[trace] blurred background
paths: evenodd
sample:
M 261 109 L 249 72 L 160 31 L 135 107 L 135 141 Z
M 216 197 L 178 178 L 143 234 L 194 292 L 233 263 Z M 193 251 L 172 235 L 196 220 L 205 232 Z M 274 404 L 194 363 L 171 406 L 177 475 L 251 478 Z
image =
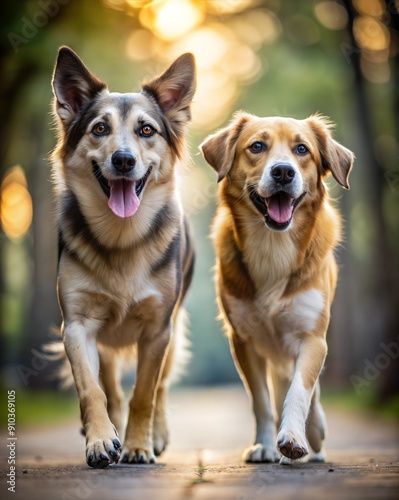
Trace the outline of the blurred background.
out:
M 213 281 L 214 255 L 208 232 L 215 209 L 216 175 L 196 151 L 206 135 L 225 124 L 238 108 L 262 116 L 278 115 L 305 118 L 316 111 L 328 116 L 337 124 L 334 137 L 355 153 L 357 159 L 350 181 L 352 190 L 345 192 L 330 182 L 331 192 L 345 219 L 345 241 L 337 252 L 341 273 L 328 336 L 329 354 L 321 385 L 334 393 L 345 394 L 348 400 L 377 401 L 377 405 L 398 402 L 399 315 L 399 60 L 399 0 L 308 0 L 300 2 L 293 0 L 22 0 L 18 2 L 1 2 L 0 77 L 1 248 L 0 253 L 0 352 L 2 389 L 18 388 L 20 418 L 35 418 L 47 397 L 66 401 L 56 392 L 57 384 L 49 378 L 54 367 L 41 357 L 41 346 L 50 339 L 49 329 L 60 321 L 55 291 L 57 240 L 53 209 L 48 154 L 56 144 L 49 105 L 52 97 L 50 82 L 58 47 L 66 44 L 76 51 L 92 71 L 116 91 L 137 91 L 142 78 L 162 72 L 177 56 L 186 51 L 194 52 L 198 66 L 198 84 L 189 136 L 194 165 L 184 173 L 183 188 L 184 205 L 193 223 L 197 249 L 197 263 L 194 282 L 187 301 L 190 318 L 191 361 L 181 385 L 207 385 L 239 382 L 217 314 Z

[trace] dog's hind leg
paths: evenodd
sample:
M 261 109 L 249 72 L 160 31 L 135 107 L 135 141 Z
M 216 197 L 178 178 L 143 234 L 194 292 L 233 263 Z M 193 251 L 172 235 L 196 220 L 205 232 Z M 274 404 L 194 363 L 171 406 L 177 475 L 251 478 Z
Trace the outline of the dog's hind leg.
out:
M 168 325 L 165 330 L 157 334 L 147 331 L 142 334 L 138 342 L 138 358 L 136 382 L 133 395 L 130 401 L 130 409 L 122 455 L 122 462 L 133 463 L 155 463 L 153 439 L 153 427 L 155 408 L 156 392 L 168 345 L 170 341 L 170 326 Z
M 271 365 L 270 368 L 270 376 L 273 388 L 275 406 L 276 410 L 277 422 L 277 427 L 280 428 L 282 415 L 284 402 L 289 388 L 291 383 L 290 377 L 283 375 Z
M 167 409 L 169 385 L 179 379 L 183 372 L 190 357 L 189 346 L 187 338 L 187 327 L 188 317 L 185 309 L 181 305 L 172 321 L 173 325 L 173 333 L 163 365 L 157 390 L 156 402 L 154 415 L 153 432 L 154 453 L 157 457 L 164 451 L 169 442 L 169 436 L 167 418 Z
M 275 441 L 276 428 L 274 415 L 266 379 L 266 362 L 264 358 L 259 356 L 250 340 L 246 341 L 243 340 L 233 333 L 229 336 L 233 355 L 235 359 L 237 367 L 252 399 L 252 404 L 256 422 L 256 434 L 254 444 L 245 450 L 243 454 L 243 460 L 246 462 L 275 462 L 279 460 L 279 454 L 276 448 Z
M 306 434 L 311 448 L 313 452 L 308 461 L 324 462 L 325 458 L 323 448 L 323 442 L 326 436 L 326 421 L 324 412 L 320 402 L 320 386 L 318 381 L 317 383 L 312 397 L 310 409 L 306 424 Z
M 169 441 L 169 434 L 167 422 L 167 398 L 169 386 L 169 376 L 173 365 L 175 350 L 175 339 L 173 338 L 170 343 L 168 349 L 164 362 L 157 390 L 156 399 L 156 403 L 154 412 L 153 431 L 153 441 L 154 453 L 157 457 L 164 451 Z
M 124 403 L 125 399 L 121 383 L 122 374 L 121 365 L 122 361 L 114 350 L 99 345 L 100 365 L 100 379 L 106 395 L 107 401 L 107 409 L 109 417 L 111 421 L 117 429 L 120 439 L 123 440 L 125 425 L 125 412 Z

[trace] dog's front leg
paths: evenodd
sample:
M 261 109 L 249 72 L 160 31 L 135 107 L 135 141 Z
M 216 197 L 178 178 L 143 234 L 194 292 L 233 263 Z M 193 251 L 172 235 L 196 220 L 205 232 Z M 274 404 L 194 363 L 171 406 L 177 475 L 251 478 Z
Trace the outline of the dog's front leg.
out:
M 287 394 L 284 404 L 280 429 L 277 439 L 277 445 L 280 451 L 284 456 L 281 463 L 288 463 L 284 458 L 292 459 L 298 459 L 308 454 L 306 435 L 306 421 L 309 411 L 311 399 L 317 381 L 327 353 L 327 346 L 326 341 L 318 336 L 313 336 L 310 333 L 302 342 L 299 349 L 299 354 L 296 361 L 294 375 L 292 382 Z
M 252 399 L 252 404 L 256 422 L 256 434 L 254 444 L 246 449 L 243 454 L 243 460 L 246 462 L 274 462 L 278 461 L 279 457 L 275 444 L 276 427 L 266 377 L 266 361 L 257 353 L 251 340 L 243 340 L 235 334 L 230 335 L 232 351 L 236 362 L 237 367 Z
M 130 405 L 129 417 L 126 432 L 121 461 L 131 463 L 154 463 L 155 459 L 153 447 L 153 434 L 152 436 L 154 412 L 156 399 L 156 391 L 160 373 L 164 360 L 170 337 L 170 326 L 161 334 L 149 337 L 144 332 L 138 343 L 138 359 L 136 383 Z
M 89 466 L 97 468 L 103 468 L 113 462 L 117 463 L 120 457 L 121 445 L 116 431 L 108 416 L 106 397 L 98 382 L 99 360 L 95 333 L 90 331 L 88 327 L 80 322 L 76 321 L 64 326 L 64 342 L 67 355 L 71 365 L 79 399 L 82 421 L 86 438 L 86 459 Z

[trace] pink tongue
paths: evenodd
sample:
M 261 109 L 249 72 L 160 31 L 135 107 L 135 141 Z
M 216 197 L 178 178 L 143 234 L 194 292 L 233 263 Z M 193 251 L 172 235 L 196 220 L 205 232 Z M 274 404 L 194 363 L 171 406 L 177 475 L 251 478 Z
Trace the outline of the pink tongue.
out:
M 133 216 L 137 211 L 141 202 L 135 192 L 136 183 L 122 179 L 120 180 L 109 181 L 110 189 L 110 196 L 107 204 L 114 214 L 121 218 L 127 218 Z
M 283 224 L 287 222 L 291 219 L 293 211 L 293 199 L 288 194 L 284 193 L 277 193 L 266 200 L 268 214 L 275 222 L 279 224 Z

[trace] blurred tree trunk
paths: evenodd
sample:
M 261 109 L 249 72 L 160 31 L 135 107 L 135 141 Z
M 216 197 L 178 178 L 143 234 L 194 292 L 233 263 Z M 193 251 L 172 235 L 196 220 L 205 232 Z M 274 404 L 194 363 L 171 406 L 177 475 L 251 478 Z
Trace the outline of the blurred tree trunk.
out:
M 368 178 L 367 193 L 367 203 L 373 207 L 374 218 L 375 250 L 374 254 L 376 260 L 374 269 L 370 269 L 370 287 L 373 299 L 374 311 L 370 314 L 379 314 L 381 333 L 375 336 L 386 344 L 397 342 L 397 335 L 399 331 L 399 304 L 397 291 L 398 283 L 398 277 L 397 258 L 389 240 L 383 205 L 384 193 L 387 188 L 387 183 L 384 173 L 384 169 L 376 155 L 374 146 L 376 134 L 372 125 L 373 121 L 370 104 L 367 94 L 367 83 L 363 75 L 361 67 L 361 50 L 355 39 L 353 31 L 354 21 L 357 15 L 352 0 L 343 0 L 349 17 L 348 30 L 353 50 L 351 54 L 351 64 L 354 75 L 354 93 L 353 98 L 362 146 L 368 162 L 362 166 L 364 176 Z M 389 366 L 381 371 L 381 375 L 376 386 L 376 392 L 380 399 L 385 399 L 397 393 L 397 362 L 391 357 Z M 385 351 L 379 346 L 377 355 Z M 394 105 L 398 106 L 398 96 Z M 397 22 L 392 14 L 393 22 Z M 390 0 L 389 5 L 394 4 Z M 366 316 L 369 311 L 365 311 Z
M 391 49 L 395 55 L 391 59 L 390 63 L 391 73 L 391 78 L 394 83 L 393 102 L 393 113 L 395 128 L 395 137 L 399 139 L 399 92 L 398 88 L 399 82 L 399 15 L 398 4 L 391 0 L 385 0 L 389 17 L 389 26 L 392 38 L 391 45 Z M 386 333 L 385 342 L 389 343 L 393 342 L 399 345 L 399 243 L 397 240 L 392 246 L 390 265 L 390 270 L 392 285 L 390 292 L 391 298 L 389 324 L 389 328 Z M 383 374 L 380 389 L 380 395 L 382 399 L 386 399 L 399 392 L 398 378 L 399 368 L 399 360 L 397 359 L 392 361 Z M 399 166 L 396 162 L 394 174 L 399 175 Z
M 20 118 L 16 112 L 26 89 L 43 70 L 50 74 L 53 61 L 49 59 L 40 42 L 47 36 L 45 30 L 39 29 L 36 34 L 15 48 L 8 37 L 13 34 L 18 37 L 21 30 L 22 20 L 27 17 L 32 2 L 26 0 L 18 2 L 3 2 L 1 9 L 0 66 L 2 70 L 2 77 L 0 81 L 0 157 L 0 180 L 11 164 L 9 146 L 13 141 L 11 136 L 17 129 L 21 138 L 28 130 L 28 138 L 36 145 L 36 153 L 24 166 L 33 203 L 33 219 L 31 231 L 33 238 L 33 248 L 28 249 L 33 256 L 33 276 L 28 284 L 33 284 L 33 295 L 30 306 L 24 313 L 24 324 L 21 338 L 23 347 L 20 353 L 10 353 L 4 330 L 4 298 L 7 292 L 4 280 L 5 263 L 3 245 L 0 245 L 0 342 L 3 347 L 0 351 L 0 370 L 7 364 L 16 360 L 31 369 L 32 363 L 32 348 L 39 349 L 41 344 L 48 339 L 48 332 L 51 325 L 47 323 L 47 317 L 53 319 L 56 314 L 58 319 L 55 292 L 55 263 L 51 257 L 56 254 L 50 246 L 57 240 L 48 236 L 52 226 L 49 211 L 50 202 L 48 192 L 49 169 L 43 160 L 43 144 L 42 116 L 48 114 L 48 106 L 42 112 L 41 119 L 29 123 L 29 115 L 22 123 L 15 123 L 16 118 Z M 68 6 L 59 9 L 56 16 L 49 16 L 53 28 L 69 15 Z M 41 377 L 32 377 L 29 382 L 30 387 L 39 384 Z M 27 238 L 20 245 L 31 246 L 31 239 Z M 0 237 L 3 241 L 6 237 L 1 230 Z M 51 296 L 48 290 L 51 285 Z
M 391 63 L 392 79 L 394 83 L 396 92 L 394 92 L 393 101 L 394 99 L 393 108 L 393 115 L 395 120 L 396 132 L 396 137 L 399 138 L 399 93 L 398 89 L 399 79 L 399 10 L 397 6 L 398 4 L 391 0 L 385 0 L 389 17 L 389 26 L 392 39 L 392 50 L 395 55 L 391 59 Z
M 13 28 L 18 20 L 22 17 L 25 5 L 25 2 L 3 2 L 1 9 L 2 14 L 1 25 L 0 52 L 0 67 L 2 70 L 2 76 L 0 80 L 0 137 L 2 138 L 0 142 L 0 182 L 4 174 L 7 164 L 6 160 L 12 131 L 13 114 L 18 100 L 23 91 L 27 86 L 39 68 L 37 64 L 30 58 L 19 57 L 18 64 L 13 63 L 15 56 L 13 48 L 9 40 L 7 35 Z M 0 368 L 4 366 L 7 361 L 7 341 L 4 330 L 4 298 L 6 293 L 4 280 L 5 272 L 4 266 L 5 264 L 3 248 L 5 246 L 1 243 L 0 248 L 0 343 L 2 347 L 0 350 Z M 1 228 L 0 231 L 0 239 L 3 244 L 6 237 Z

